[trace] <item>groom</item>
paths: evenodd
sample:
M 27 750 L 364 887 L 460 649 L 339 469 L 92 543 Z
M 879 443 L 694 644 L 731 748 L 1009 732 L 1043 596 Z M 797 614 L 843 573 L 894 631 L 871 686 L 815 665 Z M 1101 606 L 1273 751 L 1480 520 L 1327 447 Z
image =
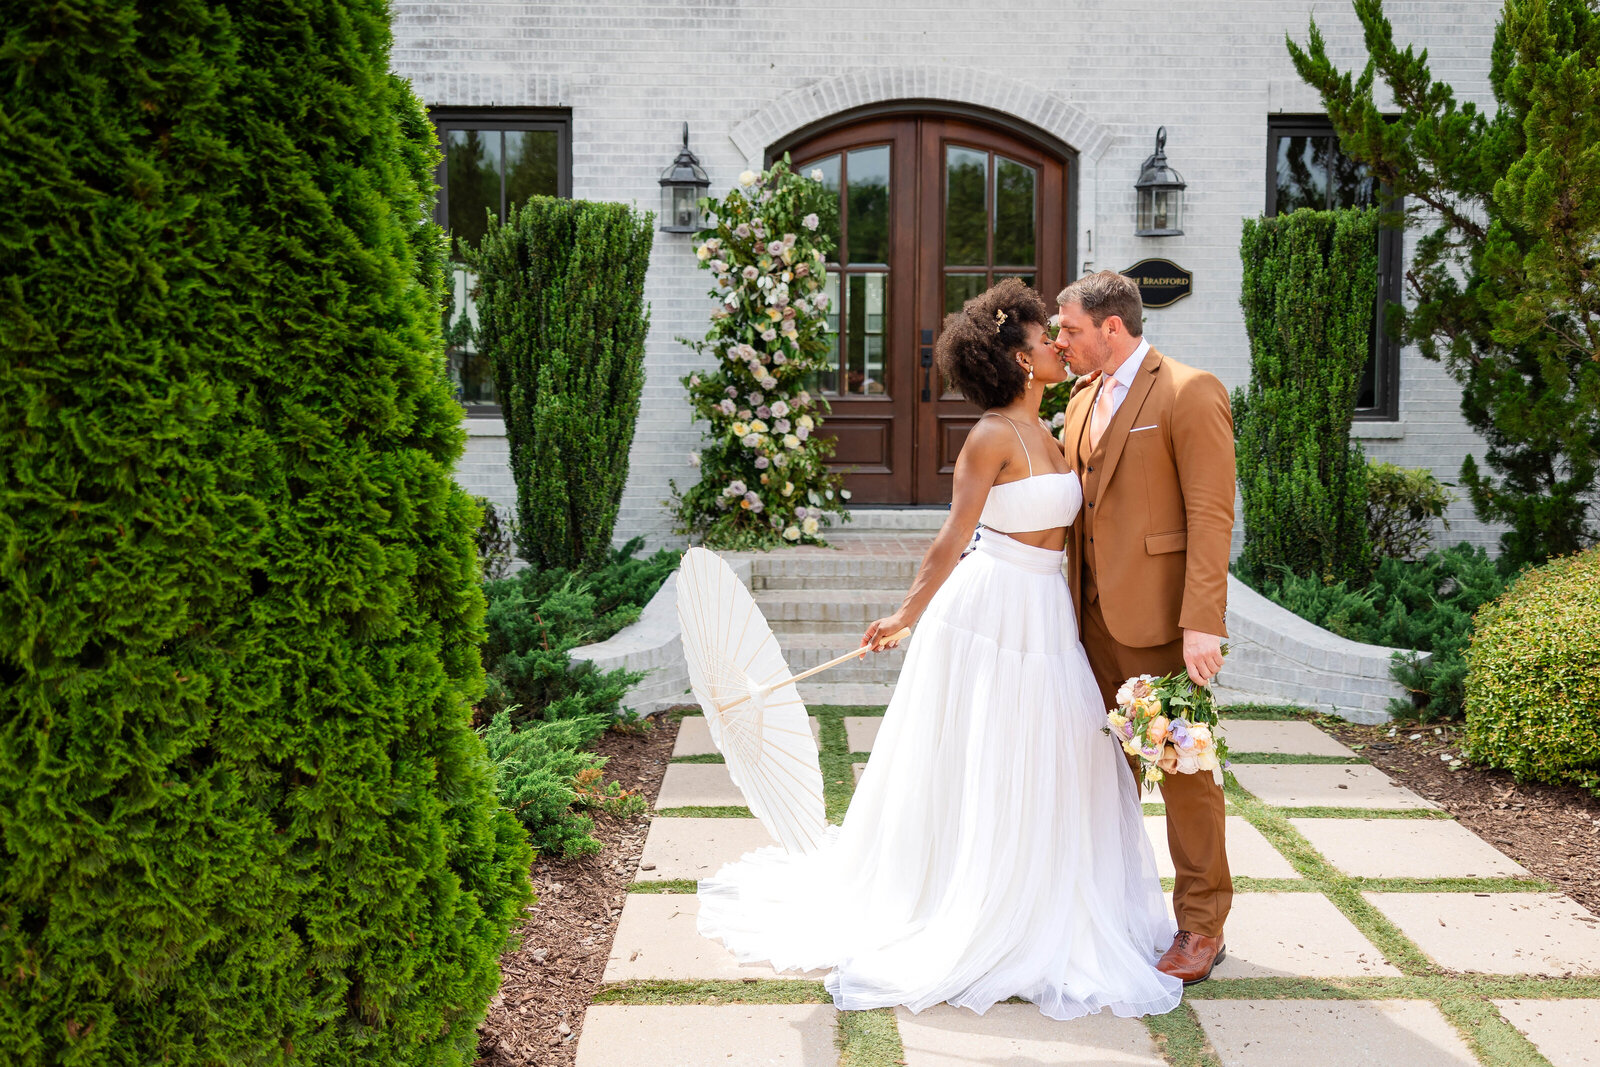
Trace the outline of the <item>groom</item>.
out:
M 1143 338 L 1141 296 L 1135 282 L 1110 270 L 1081 277 L 1058 295 L 1060 329 L 1055 343 L 1080 378 L 1067 408 L 1061 440 L 1082 483 L 1085 501 L 1080 520 L 1071 528 L 1068 567 L 1085 648 L 1107 709 L 1122 681 L 1139 674 L 1163 675 L 1184 669 L 1197 684 L 1206 684 L 1220 669 L 1235 491 L 1234 443 L 1229 397 L 1217 377 L 1165 357 Z M 1161 784 L 1176 880 L 1173 898 L 1179 932 L 1157 967 L 1189 984 L 1205 980 L 1224 955 L 1223 926 L 1234 894 L 1224 846 L 1224 796 L 1210 773 L 1173 774 Z

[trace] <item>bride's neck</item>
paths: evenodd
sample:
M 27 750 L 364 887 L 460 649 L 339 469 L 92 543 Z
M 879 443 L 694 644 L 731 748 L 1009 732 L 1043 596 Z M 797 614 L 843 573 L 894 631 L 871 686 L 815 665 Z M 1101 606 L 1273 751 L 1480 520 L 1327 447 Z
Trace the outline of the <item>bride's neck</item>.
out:
M 1041 383 L 1034 382 L 1028 384 L 1021 395 L 1009 404 L 990 409 L 1011 419 L 1022 421 L 1039 419 L 1044 389 Z

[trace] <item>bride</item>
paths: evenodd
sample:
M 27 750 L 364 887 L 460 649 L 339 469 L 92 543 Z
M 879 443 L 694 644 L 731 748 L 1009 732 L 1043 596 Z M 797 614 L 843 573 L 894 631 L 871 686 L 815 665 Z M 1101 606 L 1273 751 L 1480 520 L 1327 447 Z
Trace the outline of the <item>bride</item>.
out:
M 869 625 L 862 643 L 889 648 L 882 636 L 918 626 L 876 742 L 843 824 L 811 855 L 791 855 L 774 846 L 753 852 L 699 883 L 699 930 L 746 962 L 769 961 L 777 970 L 830 968 L 825 985 L 841 1010 L 905 1005 L 915 1012 L 944 1001 L 982 1013 L 998 1001 L 1020 995 L 1052 1018 L 1068 1019 L 1109 1008 L 1120 1016 L 1165 1013 L 1179 1003 L 1183 986 L 1154 965 L 1173 937 L 1138 799 L 1119 745 L 1105 732 L 1102 699 L 1079 639 L 1063 566 L 1065 532 L 1083 503 L 1080 484 L 1038 413 L 1045 386 L 1066 380 L 1068 370 L 1046 335 L 1046 308 L 1036 292 L 1008 278 L 946 318 L 939 341 L 939 369 L 967 398 L 985 408 L 956 461 L 952 510 L 929 550 L 899 611 Z M 960 558 L 981 520 L 975 552 Z

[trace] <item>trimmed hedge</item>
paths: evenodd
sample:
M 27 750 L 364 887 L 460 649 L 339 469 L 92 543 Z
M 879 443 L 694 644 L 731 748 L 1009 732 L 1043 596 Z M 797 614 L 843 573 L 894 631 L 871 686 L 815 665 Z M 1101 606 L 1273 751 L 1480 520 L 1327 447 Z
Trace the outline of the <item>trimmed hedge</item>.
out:
M 1600 549 L 1593 549 L 1526 571 L 1501 598 L 1479 613 L 1476 632 L 1467 655 L 1466 702 L 1466 752 L 1473 761 L 1511 772 L 1517 779 L 1574 785 L 1600 797 Z
M 379 0 L 214 4 L 65 1 L 8 7 L 0 69 L 0 687 L 0 1061 L 10 1065 L 471 1064 L 479 1021 L 499 981 L 498 955 L 528 896 L 524 832 L 496 803 L 485 747 L 469 726 L 470 705 L 482 690 L 483 603 L 471 539 L 478 512 L 451 475 L 465 440 L 444 374 L 439 334 L 441 235 L 429 219 L 437 144 L 419 102 L 388 74 L 388 11 Z

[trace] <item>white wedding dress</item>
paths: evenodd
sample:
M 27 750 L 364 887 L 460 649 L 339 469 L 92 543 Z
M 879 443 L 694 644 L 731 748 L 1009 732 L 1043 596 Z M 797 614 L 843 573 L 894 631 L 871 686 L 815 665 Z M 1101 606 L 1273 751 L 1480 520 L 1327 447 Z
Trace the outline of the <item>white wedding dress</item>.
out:
M 779 971 L 830 968 L 825 985 L 839 1008 L 849 1010 L 905 1005 L 915 1012 L 944 1001 L 979 1012 L 1013 995 L 1033 1001 L 1046 1016 L 1065 1020 L 1109 1008 L 1119 1017 L 1165 1013 L 1179 1003 L 1183 985 L 1153 966 L 1173 937 L 1136 792 L 1119 745 L 1106 732 L 1101 696 L 1080 644 L 1060 552 L 1029 546 L 997 532 L 1068 525 L 1082 504 L 1076 474 L 1031 474 L 1029 478 L 991 489 L 976 549 L 959 563 L 920 619 L 870 758 L 842 826 L 831 828 L 821 849 L 794 856 L 775 846 L 754 851 L 699 883 L 699 932 L 724 944 L 743 962 L 768 961 Z

